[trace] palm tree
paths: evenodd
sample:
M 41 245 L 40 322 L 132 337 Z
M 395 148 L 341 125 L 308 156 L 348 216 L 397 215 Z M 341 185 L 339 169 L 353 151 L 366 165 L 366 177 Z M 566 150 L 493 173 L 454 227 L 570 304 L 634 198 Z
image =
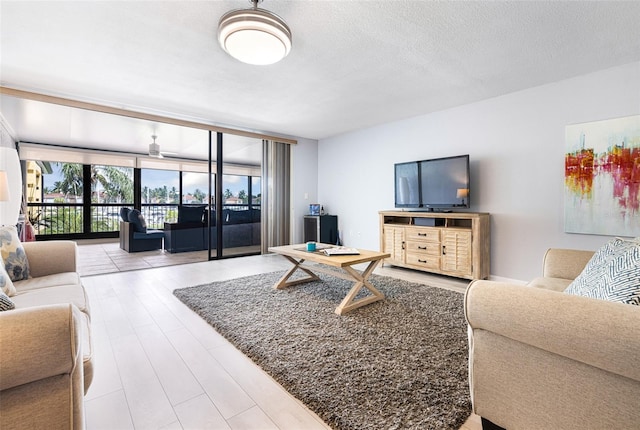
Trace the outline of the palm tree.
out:
M 90 169 L 90 182 L 92 194 L 91 199 L 91 203 L 101 203 L 100 199 L 102 198 L 100 187 L 101 186 L 103 190 L 106 190 L 109 184 L 108 179 L 103 175 L 104 166 L 97 166 L 91 165 Z M 105 203 L 106 201 L 101 202 Z
M 129 203 L 133 202 L 133 183 L 132 172 L 130 168 L 110 166 L 103 166 L 104 174 L 97 177 L 107 180 L 103 184 L 107 203 Z
M 57 165 L 61 165 L 62 180 L 54 182 L 54 190 L 64 194 L 67 201 L 77 202 L 77 196 L 83 196 L 83 167 L 81 164 L 71 163 L 54 163 Z
M 90 182 L 92 191 L 98 183 L 107 191 L 123 187 L 124 191 L 119 193 L 126 197 L 127 181 L 131 182 L 130 191 L 130 201 L 133 201 L 133 188 L 132 179 L 123 176 L 122 168 L 111 166 L 101 166 L 91 165 Z M 72 199 L 77 203 L 77 196 L 82 196 L 84 190 L 83 165 L 75 163 L 54 163 L 61 166 L 62 180 L 54 183 L 54 190 L 63 193 L 68 200 Z M 98 201 L 100 196 L 96 195 L 94 200 Z
M 160 190 L 160 202 L 163 203 L 167 203 L 168 189 L 166 185 L 164 185 Z
M 178 192 L 174 185 L 169 192 L 169 202 L 167 203 L 179 203 L 177 200 L 177 198 Z
M 233 196 L 232 192 L 228 189 L 225 189 L 223 196 L 225 201 Z
M 150 203 L 151 201 L 150 190 L 147 185 L 142 188 L 142 202 L 145 203 Z
M 195 200 L 196 200 L 200 203 L 202 203 L 206 196 L 206 194 L 202 191 L 200 189 L 196 189 L 193 194 Z

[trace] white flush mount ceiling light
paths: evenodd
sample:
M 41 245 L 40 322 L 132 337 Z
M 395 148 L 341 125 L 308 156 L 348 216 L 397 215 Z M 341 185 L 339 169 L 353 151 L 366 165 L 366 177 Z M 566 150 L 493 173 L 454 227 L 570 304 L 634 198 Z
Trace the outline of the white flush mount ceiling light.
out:
M 253 5 L 253 9 L 243 9 L 230 11 L 221 17 L 218 28 L 218 39 L 221 46 L 228 54 L 242 62 L 255 65 L 267 65 L 275 63 L 281 60 L 289 54 L 292 44 L 292 36 L 289 27 L 280 17 L 266 10 L 260 9 L 256 6 L 263 0 L 249 0 Z

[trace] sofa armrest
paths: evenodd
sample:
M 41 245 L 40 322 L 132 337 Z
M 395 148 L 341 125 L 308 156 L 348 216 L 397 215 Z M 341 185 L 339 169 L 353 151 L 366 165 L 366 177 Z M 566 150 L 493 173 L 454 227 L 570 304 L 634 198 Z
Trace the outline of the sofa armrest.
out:
M 29 262 L 29 274 L 33 277 L 39 277 L 53 274 L 77 271 L 77 245 L 74 241 L 55 240 L 53 241 L 31 242 L 22 243 Z
M 562 249 L 550 248 L 545 254 L 543 261 L 543 277 L 567 279 L 573 280 L 580 274 L 595 252 L 590 251 L 567 249 Z
M 485 330 L 522 343 L 544 350 L 623 376 L 640 381 L 640 366 L 636 365 L 640 353 L 640 307 L 571 295 L 559 292 L 493 281 L 473 281 L 465 293 L 465 313 L 472 335 L 474 330 Z
M 0 312 L 0 372 L 0 391 L 58 375 L 80 372 L 80 381 L 83 380 L 83 368 L 81 350 L 81 317 L 77 308 L 70 304 L 61 304 L 36 307 Z

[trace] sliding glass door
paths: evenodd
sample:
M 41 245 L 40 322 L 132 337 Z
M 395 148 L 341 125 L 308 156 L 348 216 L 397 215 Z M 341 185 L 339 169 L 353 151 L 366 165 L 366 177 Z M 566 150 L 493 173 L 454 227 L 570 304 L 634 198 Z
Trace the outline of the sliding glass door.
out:
M 220 252 L 216 252 L 217 258 L 260 253 L 261 229 L 261 164 L 262 140 L 230 135 L 222 135 L 220 141 L 216 140 L 216 151 L 211 152 L 222 159 L 221 180 L 215 191 L 220 193 L 218 200 L 220 211 L 217 218 L 220 222 L 216 226 L 216 235 L 220 235 L 221 239 L 216 241 L 220 248 Z M 217 159 L 213 166 L 218 169 Z

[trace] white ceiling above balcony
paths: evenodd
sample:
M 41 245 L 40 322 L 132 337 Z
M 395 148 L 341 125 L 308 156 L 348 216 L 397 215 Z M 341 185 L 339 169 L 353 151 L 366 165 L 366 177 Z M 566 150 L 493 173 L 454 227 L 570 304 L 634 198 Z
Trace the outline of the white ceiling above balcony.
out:
M 4 96 L 0 101 L 0 108 L 6 120 L 20 140 L 24 142 L 104 150 L 145 155 L 154 135 L 162 153 L 169 157 L 203 160 L 208 159 L 209 143 L 209 134 L 207 130 L 185 127 L 159 122 L 155 122 L 30 100 Z M 227 163 L 260 165 L 262 154 L 261 139 L 224 134 L 224 158 Z M 216 137 L 214 132 L 212 139 L 212 159 L 216 159 L 215 149 Z

